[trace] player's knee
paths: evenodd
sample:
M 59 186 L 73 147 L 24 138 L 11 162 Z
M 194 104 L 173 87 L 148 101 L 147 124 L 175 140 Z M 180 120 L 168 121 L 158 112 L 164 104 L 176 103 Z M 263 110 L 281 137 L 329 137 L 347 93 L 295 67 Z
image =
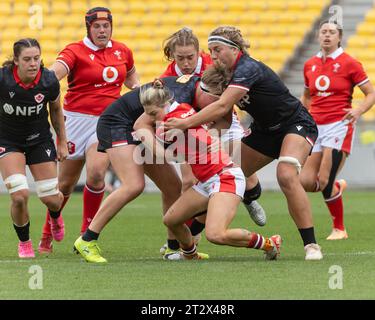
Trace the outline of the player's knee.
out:
M 89 172 L 86 180 L 88 185 L 89 185 L 97 189 L 103 188 L 105 183 L 104 181 L 105 177 L 105 172 L 102 172 L 102 170 L 98 170 L 98 171 Z
M 319 176 L 318 178 L 320 190 L 325 190 L 327 187 L 329 182 L 329 178 L 324 176 Z
M 66 196 L 71 194 L 72 193 L 73 193 L 75 185 L 75 181 L 64 180 L 60 180 L 59 178 L 59 190 Z
M 60 191 L 59 194 L 40 198 L 41 201 L 46 205 L 48 209 L 55 212 L 60 210 L 62 202 L 63 202 L 63 196 Z
M 143 180 L 141 181 L 140 181 L 137 183 L 136 184 L 134 188 L 134 189 L 138 196 L 139 195 L 143 192 L 143 191 L 145 187 L 145 181 Z
M 11 198 L 12 206 L 20 209 L 25 208 L 27 205 L 28 200 L 29 196 L 29 191 L 26 189 L 22 189 L 11 194 Z
M 295 169 L 297 172 L 297 174 L 300 174 L 302 167 L 298 159 L 294 157 L 288 156 L 282 156 L 278 158 L 279 164 L 280 167 L 280 164 L 287 164 L 295 167 Z
M 135 198 L 139 196 L 143 191 L 145 187 L 145 181 L 143 180 L 138 180 L 140 181 L 135 181 L 128 184 L 130 185 L 124 184 L 121 185 L 125 188 L 126 188 L 126 192 L 127 192 L 132 196 L 130 197 Z
M 292 186 L 295 182 L 295 175 L 289 171 L 287 170 L 283 170 L 282 168 L 278 167 L 277 174 L 277 179 L 279 184 L 282 189 L 287 189 L 292 187 Z
M 183 179 L 182 184 L 182 192 L 184 192 L 194 185 L 196 181 L 194 178 L 190 178 L 192 179 Z
M 281 188 L 284 189 L 290 188 L 294 184 L 297 176 L 295 173 L 299 174 L 301 170 L 301 165 L 298 159 L 297 159 L 293 157 L 285 156 L 283 157 L 279 157 L 279 163 L 277 169 L 277 176 L 278 182 Z
M 225 232 L 215 229 L 206 229 L 205 231 L 206 239 L 210 242 L 215 244 L 222 245 L 226 243 Z
M 262 190 L 260 182 L 258 180 L 258 182 L 254 188 L 245 191 L 243 201 L 245 204 L 249 204 L 253 201 L 258 199 L 261 196 Z
M 58 183 L 58 179 L 56 178 L 50 178 L 52 179 L 47 179 L 36 181 L 35 180 L 36 190 L 37 194 L 39 198 L 49 197 L 51 196 L 55 196 L 59 194 Z M 56 200 L 59 201 L 58 199 L 60 198 L 56 197 Z
M 163 224 L 167 227 L 169 228 L 174 226 L 175 225 L 173 217 L 167 212 L 163 217 Z
M 12 194 L 21 190 L 27 190 L 29 189 L 26 176 L 22 174 L 13 174 L 5 179 L 4 181 L 5 185 L 8 190 L 9 194 Z

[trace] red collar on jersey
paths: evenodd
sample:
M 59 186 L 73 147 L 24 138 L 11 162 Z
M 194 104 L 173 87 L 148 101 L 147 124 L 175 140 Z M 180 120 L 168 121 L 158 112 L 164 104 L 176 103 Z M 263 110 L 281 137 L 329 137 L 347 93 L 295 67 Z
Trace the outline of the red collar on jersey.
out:
M 33 81 L 31 83 L 27 84 L 23 83 L 19 76 L 17 72 L 18 68 L 19 67 L 15 66 L 13 68 L 13 75 L 15 80 L 18 85 L 24 89 L 29 89 L 33 88 L 39 83 L 41 76 L 41 68 L 38 72 L 37 75 Z
M 232 70 L 233 71 L 236 67 L 237 64 L 239 60 L 242 56 L 243 55 L 242 51 L 239 51 L 239 52 L 233 65 Z

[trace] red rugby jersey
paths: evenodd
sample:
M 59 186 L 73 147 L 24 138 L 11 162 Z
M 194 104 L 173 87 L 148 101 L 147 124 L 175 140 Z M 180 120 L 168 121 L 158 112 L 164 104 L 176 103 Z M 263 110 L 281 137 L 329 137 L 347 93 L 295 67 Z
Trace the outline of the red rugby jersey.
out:
M 199 181 L 204 182 L 222 170 L 223 168 L 232 163 L 229 155 L 224 152 L 216 153 L 218 152 L 207 153 L 207 147 L 212 144 L 212 139 L 207 130 L 202 126 L 189 129 L 185 135 L 185 145 L 184 149 L 186 161 L 190 164 L 193 172 L 195 176 Z M 171 118 L 178 118 L 183 119 L 196 113 L 193 107 L 185 103 L 179 104 L 176 102 L 170 106 L 168 111 L 163 120 L 164 122 Z
M 200 77 L 208 66 L 212 64 L 212 61 L 210 55 L 202 52 L 201 51 L 198 61 L 194 74 L 195 75 Z M 179 67 L 177 65 L 175 61 L 172 61 L 162 75 L 160 76 L 161 78 L 169 76 L 182 76 L 183 74 Z
M 96 46 L 86 37 L 83 41 L 76 42 L 68 45 L 60 52 L 56 60 L 62 63 L 69 70 L 68 81 L 68 90 L 64 100 L 64 110 L 75 112 L 99 116 L 107 106 L 120 97 L 121 88 L 127 76 L 135 71 L 133 56 L 132 51 L 125 45 L 119 42 L 110 40 L 106 48 L 100 49 Z
M 365 83 L 369 80 L 360 62 L 359 62 L 344 52 L 341 47 L 327 57 L 325 62 L 323 62 L 321 51 L 315 56 L 311 58 L 305 63 L 304 70 L 305 87 L 309 89 L 311 97 L 311 104 L 309 110 L 317 124 L 328 124 L 334 122 L 340 121 L 346 113 L 343 108 L 351 108 L 352 95 L 354 86 L 359 86 Z

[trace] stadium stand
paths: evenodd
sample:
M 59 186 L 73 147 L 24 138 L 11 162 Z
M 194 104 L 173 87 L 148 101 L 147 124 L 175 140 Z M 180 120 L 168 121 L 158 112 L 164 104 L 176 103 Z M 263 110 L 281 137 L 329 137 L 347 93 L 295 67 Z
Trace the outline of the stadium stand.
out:
M 170 0 L 129 0 L 125 1 L 117 0 L 98 1 L 94 0 L 2 0 L 2 13 L 8 18 L 0 20 L 0 26 L 3 31 L 0 37 L 0 59 L 3 60 L 11 54 L 12 42 L 21 37 L 35 37 L 41 42 L 44 62 L 48 66 L 53 62 L 58 51 L 70 42 L 82 39 L 85 34 L 84 15 L 88 8 L 95 6 L 106 6 L 111 9 L 114 17 L 114 38 L 127 44 L 134 51 L 135 61 L 143 83 L 150 80 L 162 72 L 167 63 L 162 55 L 162 43 L 165 38 L 181 27 L 189 25 L 199 37 L 203 48 L 207 52 L 206 40 L 210 31 L 219 25 L 235 25 L 241 29 L 245 38 L 249 40 L 251 47 L 250 52 L 256 58 L 265 62 L 277 72 L 281 70 L 284 64 L 301 42 L 305 34 L 320 15 L 322 10 L 330 1 L 300 0 L 269 0 L 259 1 L 237 0 L 176 1 Z M 36 27 L 35 16 L 41 13 L 43 17 L 43 25 L 40 29 Z M 66 84 L 62 83 L 63 93 L 66 89 Z
M 358 24 L 355 34 L 351 37 L 348 40 L 346 51 L 350 54 L 358 59 L 363 65 L 369 77 L 372 81 L 375 77 L 375 40 L 373 35 L 375 34 L 375 7 L 374 7 L 366 13 L 365 19 L 362 22 Z M 353 105 L 356 105 L 358 101 L 363 99 L 363 94 L 357 86 L 354 91 L 353 98 Z M 375 121 L 375 109 L 373 108 L 363 115 L 363 119 L 369 121 Z

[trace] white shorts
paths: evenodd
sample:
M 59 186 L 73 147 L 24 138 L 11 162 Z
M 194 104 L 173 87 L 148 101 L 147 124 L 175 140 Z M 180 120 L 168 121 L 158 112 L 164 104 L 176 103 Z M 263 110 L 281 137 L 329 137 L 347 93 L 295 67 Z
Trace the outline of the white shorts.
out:
M 236 194 L 242 198 L 243 198 L 246 187 L 246 180 L 241 168 L 237 167 L 226 167 L 220 172 L 204 182 L 199 182 L 193 186 L 193 189 L 204 196 L 208 198 L 214 193 L 223 192 Z
M 340 121 L 324 125 L 317 125 L 318 129 L 318 137 L 314 145 L 312 152 L 322 152 L 322 148 L 326 147 L 335 149 L 343 151 L 350 155 L 354 138 L 354 133 L 355 129 L 354 125 L 345 120 L 346 121 Z
M 245 131 L 240 122 L 236 113 L 234 112 L 233 111 L 232 119 L 232 123 L 229 129 L 226 130 L 224 134 L 220 136 L 221 142 L 226 142 L 231 141 L 240 140 L 244 137 Z
M 68 144 L 68 148 L 69 154 L 67 158 L 69 160 L 80 160 L 85 159 L 85 154 L 87 149 L 93 144 L 98 142 L 96 131 L 97 124 L 99 116 L 88 115 L 75 112 L 64 111 L 66 132 Z

